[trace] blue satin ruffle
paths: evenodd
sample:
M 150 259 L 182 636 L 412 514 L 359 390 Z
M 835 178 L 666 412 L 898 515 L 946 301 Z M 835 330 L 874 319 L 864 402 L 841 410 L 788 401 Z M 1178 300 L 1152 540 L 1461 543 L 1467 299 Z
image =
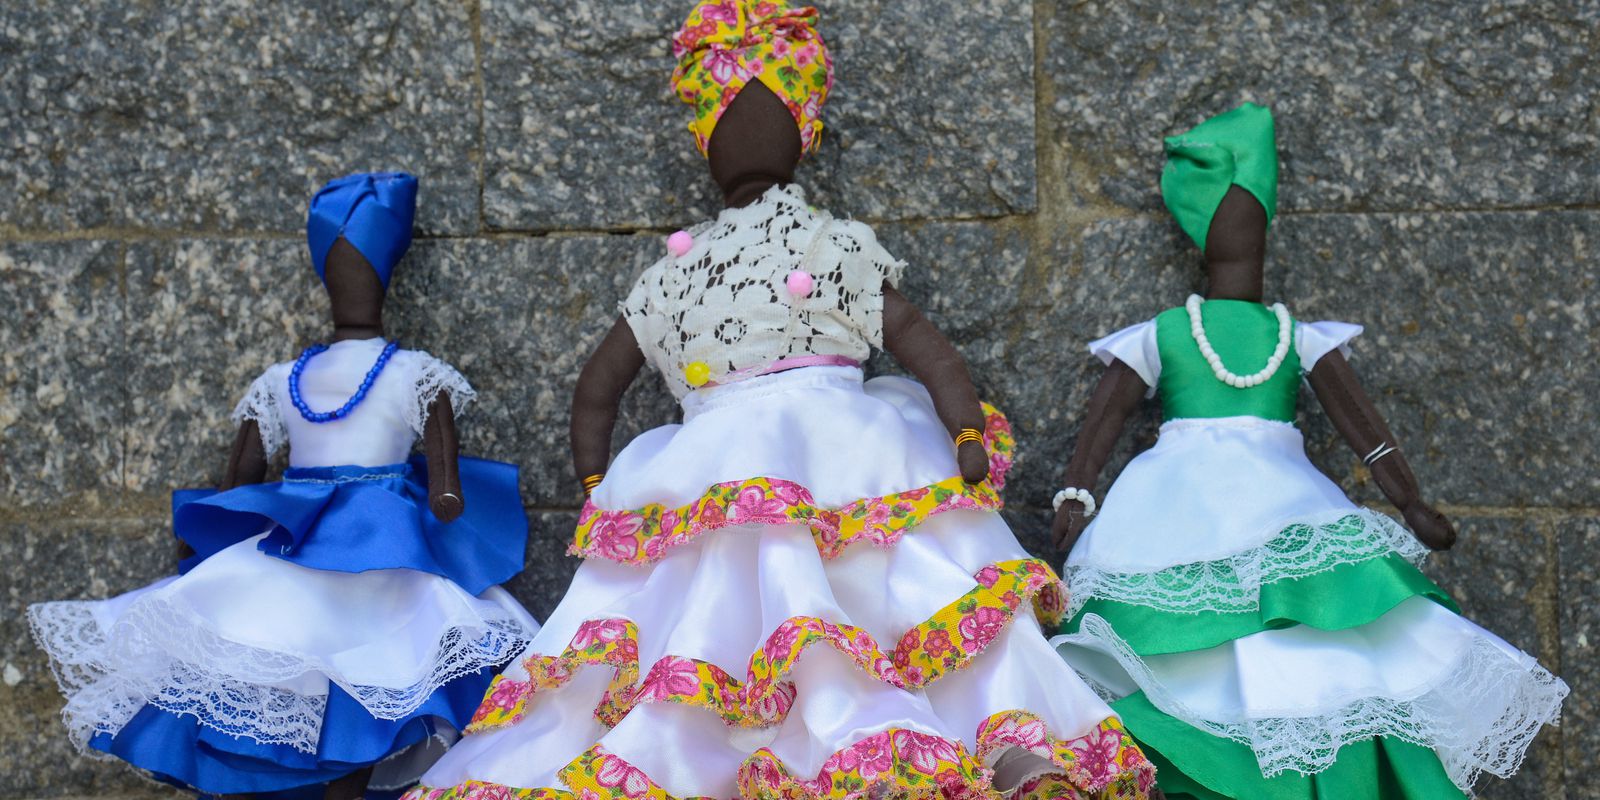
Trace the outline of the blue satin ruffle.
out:
M 194 716 L 173 714 L 148 704 L 114 736 L 101 733 L 92 738 L 89 746 L 128 762 L 166 783 L 208 794 L 278 794 L 277 800 L 300 796 L 320 797 L 320 787 L 313 793 L 292 791 L 318 787 L 427 739 L 441 723 L 459 730 L 469 722 L 496 672 L 486 668 L 451 681 L 434 692 L 418 709 L 400 720 L 377 720 L 350 695 L 331 685 L 317 753 L 307 753 L 286 745 L 263 745 L 252 739 L 232 736 L 201 724 Z
M 354 573 L 382 569 L 407 568 L 446 577 L 473 595 L 510 579 L 523 568 L 529 526 L 519 494 L 517 466 L 463 456 L 459 462 L 465 509 L 462 516 L 449 524 L 437 520 L 428 505 L 426 458 L 417 454 L 408 463 L 377 467 L 347 466 L 287 469 L 281 482 L 241 486 L 225 492 L 195 489 L 173 492 L 174 533 L 196 551 L 180 565 L 180 574 L 227 547 L 270 530 L 258 546 L 263 553 L 313 569 Z

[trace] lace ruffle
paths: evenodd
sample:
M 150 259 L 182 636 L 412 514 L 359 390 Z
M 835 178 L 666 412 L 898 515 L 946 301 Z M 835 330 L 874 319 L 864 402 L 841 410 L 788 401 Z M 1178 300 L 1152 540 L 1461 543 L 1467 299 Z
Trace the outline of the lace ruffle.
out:
M 491 685 L 468 730 L 474 732 L 509 727 L 522 721 L 535 694 L 564 686 L 583 666 L 602 665 L 616 670 L 594 713 L 600 722 L 613 727 L 640 702 L 686 703 L 718 714 L 729 726 L 762 727 L 781 723 L 796 696 L 793 685 L 783 680 L 810 645 L 824 644 L 851 658 L 865 673 L 896 688 L 917 689 L 969 664 L 1007 625 L 1024 602 L 1031 601 L 1035 615 L 1046 628 L 1059 624 L 1065 604 L 1064 587 L 1046 563 L 1035 559 L 1004 562 L 987 567 L 975 575 L 976 586 L 923 623 L 903 634 L 889 653 L 865 630 L 812 617 L 794 617 L 779 625 L 750 660 L 743 682 L 715 665 L 695 659 L 669 655 L 654 663 L 643 681 L 639 681 L 638 629 L 627 619 L 601 619 L 584 622 L 561 655 L 529 657 L 523 665 L 529 677 L 523 681 L 501 674 Z
M 256 421 L 266 457 L 270 457 L 287 443 L 287 429 L 274 387 L 287 384 L 287 365 L 274 365 L 253 381 L 246 394 L 238 403 L 229 417 L 236 426 L 248 421 Z
M 1068 618 L 1076 615 L 1091 599 L 1102 599 L 1184 613 L 1215 612 L 1251 612 L 1259 609 L 1260 589 L 1264 584 L 1307 577 L 1344 565 L 1397 554 L 1418 565 L 1428 550 L 1403 528 L 1385 516 L 1365 509 L 1338 511 L 1289 524 L 1263 545 L 1218 560 L 1185 564 L 1147 573 L 1112 572 L 1085 565 L 1066 565 L 1065 578 L 1073 593 Z
M 433 403 L 441 391 L 449 393 L 453 414 L 457 420 L 464 415 L 467 408 L 476 398 L 476 392 L 459 372 L 441 360 L 423 351 L 413 351 L 409 357 L 414 363 L 412 369 L 413 401 L 405 405 L 405 415 L 407 424 L 416 435 L 422 436 Z
M 1531 660 L 1521 664 L 1487 640 L 1475 638 L 1452 667 L 1426 691 L 1405 700 L 1371 696 L 1354 697 L 1335 710 L 1310 716 L 1265 718 L 1232 724 L 1205 719 L 1176 699 L 1104 619 L 1090 613 L 1082 619 L 1079 634 L 1099 641 L 1160 710 L 1213 735 L 1229 738 L 1252 748 L 1265 775 L 1270 776 L 1289 770 L 1310 774 L 1333 765 L 1340 747 L 1372 737 L 1395 737 L 1436 751 L 1450 779 L 1467 794 L 1479 773 L 1485 771 L 1503 778 L 1513 775 L 1542 725 L 1555 723 L 1568 689 L 1564 682 Z M 1498 718 L 1472 731 L 1461 725 L 1451 712 L 1476 698 L 1507 694 L 1508 686 L 1512 700 Z M 1116 699 L 1114 694 L 1085 674 L 1084 679 L 1107 699 Z
M 871 229 L 858 222 L 837 220 L 809 206 L 799 186 L 775 186 L 748 207 L 726 210 L 717 220 L 692 227 L 693 248 L 682 257 L 668 256 L 644 271 L 621 308 L 642 351 L 659 370 L 676 398 L 693 391 L 683 372 L 688 363 L 701 362 L 711 367 L 711 379 L 724 384 L 753 374 L 781 359 L 802 356 L 841 356 L 862 362 L 882 340 L 883 286 L 898 284 L 904 265 L 882 249 Z M 804 270 L 815 278 L 811 294 L 797 298 L 786 289 L 786 278 L 794 270 Z
M 987 764 L 1008 748 L 1022 748 L 1043 757 L 1062 772 L 1025 782 L 1011 797 L 1018 799 L 1092 796 L 1106 800 L 1141 800 L 1155 786 L 1154 770 L 1115 718 L 1108 719 L 1083 736 L 1066 740 L 1051 735 L 1042 721 L 1027 711 L 1015 710 L 994 714 L 978 726 L 976 757 L 960 742 L 908 729 L 892 729 L 868 736 L 828 757 L 816 778 L 795 777 L 769 748 L 758 749 L 738 768 L 737 779 L 741 797 L 759 800 L 878 800 L 1000 798 Z M 444 788 L 416 787 L 401 800 L 612 800 L 646 798 L 669 800 L 673 797 L 643 771 L 597 744 L 560 771 L 560 780 L 567 788 L 519 788 L 477 781 Z M 1051 789 L 1067 790 L 1063 795 L 1045 793 Z
M 101 628 L 90 602 L 56 602 L 31 605 L 28 614 L 35 637 L 50 656 L 62 692 L 69 699 L 63 715 L 75 742 L 81 749 L 95 733 L 116 734 L 146 703 L 176 714 L 194 715 L 200 723 L 230 735 L 248 737 L 263 744 L 283 744 L 309 753 L 317 750 L 328 682 L 336 683 L 378 719 L 399 719 L 414 711 L 437 689 L 457 678 L 507 661 L 532 637 L 512 614 L 483 619 L 481 627 L 447 629 L 411 684 L 400 688 L 357 684 L 342 677 L 335 666 L 311 654 L 272 651 L 232 642 L 210 631 L 193 612 L 154 595 L 136 599 L 108 631 Z M 302 683 L 308 674 L 324 677 L 319 689 L 295 690 L 283 686 Z
M 569 554 L 639 565 L 657 562 L 673 547 L 684 545 L 708 533 L 735 525 L 806 525 L 811 529 L 820 555 L 831 560 L 852 544 L 863 540 L 882 547 L 892 546 L 905 534 L 934 515 L 954 510 L 998 510 L 1004 505 L 1000 495 L 1013 459 L 1014 445 L 1009 421 L 992 405 L 984 404 L 985 422 L 984 445 L 990 456 L 990 477 L 979 484 L 968 484 L 959 475 L 928 486 L 856 501 L 836 510 L 817 505 L 809 489 L 795 482 L 774 478 L 757 478 L 714 485 L 692 504 L 675 508 L 653 505 L 635 510 L 601 510 L 589 500 L 582 511 Z

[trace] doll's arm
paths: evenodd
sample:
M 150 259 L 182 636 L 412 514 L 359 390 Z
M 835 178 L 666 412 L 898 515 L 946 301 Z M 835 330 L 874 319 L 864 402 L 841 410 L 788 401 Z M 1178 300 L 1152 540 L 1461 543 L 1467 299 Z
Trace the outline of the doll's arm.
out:
M 984 430 L 985 423 L 981 405 L 964 360 L 944 336 L 915 306 L 893 287 L 885 284 L 883 288 L 883 348 L 909 370 L 928 390 L 938 415 L 953 439 L 964 429 Z M 979 483 L 988 477 L 988 456 L 981 442 L 968 442 L 958 447 L 957 456 L 962 476 L 969 483 Z
M 645 360 L 627 320 L 619 318 L 598 346 L 581 372 L 573 396 L 571 411 L 570 445 L 576 473 L 580 481 L 590 477 L 604 474 L 610 459 L 611 440 L 622 396 L 636 377 Z
M 1415 536 L 1425 545 L 1436 550 L 1448 549 L 1455 543 L 1456 531 L 1446 517 L 1421 500 L 1416 479 L 1404 456 L 1398 449 L 1398 442 L 1362 388 L 1353 370 L 1340 352 L 1333 351 L 1320 358 L 1310 373 L 1310 384 L 1340 435 L 1366 461 L 1379 488 L 1400 511 Z
M 1113 360 L 1103 374 L 1090 400 L 1087 412 L 1065 474 L 1064 485 L 1092 492 L 1124 429 L 1128 418 L 1144 396 L 1148 387 L 1136 371 L 1121 360 Z M 1054 541 L 1059 550 L 1070 550 L 1088 524 L 1084 503 L 1069 499 L 1057 510 L 1052 529 Z
M 265 478 L 268 465 L 263 441 L 258 423 L 255 419 L 245 419 L 238 428 L 219 490 L 226 491 L 244 485 L 261 483 Z M 176 556 L 180 562 L 194 555 L 196 551 L 186 542 L 179 539 Z
M 255 419 L 245 419 L 240 425 L 235 438 L 220 489 L 225 491 L 244 485 L 261 483 L 265 478 L 268 464 L 263 440 L 258 423 Z
M 457 519 L 464 511 L 464 501 L 459 472 L 458 438 L 451 399 L 448 392 L 440 391 L 430 405 L 423 436 L 428 472 L 429 502 L 433 514 L 440 520 L 447 523 Z

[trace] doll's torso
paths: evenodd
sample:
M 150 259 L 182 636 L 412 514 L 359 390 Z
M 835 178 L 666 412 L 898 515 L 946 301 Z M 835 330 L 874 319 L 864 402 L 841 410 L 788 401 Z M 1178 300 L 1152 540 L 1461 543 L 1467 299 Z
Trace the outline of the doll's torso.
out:
M 458 373 L 423 351 L 397 350 L 362 400 L 345 418 L 319 424 L 307 420 L 292 403 L 288 384 L 293 363 L 274 364 L 255 382 L 236 415 L 255 419 L 261 428 L 263 441 L 269 454 L 283 444 L 289 445 L 289 462 L 292 467 L 346 466 L 381 466 L 405 462 L 427 419 L 427 406 L 442 388 L 450 390 L 458 406 L 472 391 Z M 339 341 L 311 359 L 298 381 L 303 400 L 314 413 L 336 410 L 354 395 L 386 345 L 384 339 Z
M 792 185 L 774 187 L 749 207 L 725 209 L 716 220 L 692 228 L 693 245 L 685 255 L 661 259 L 641 275 L 621 308 L 641 349 L 680 399 L 694 389 L 684 372 L 693 363 L 707 366 L 711 383 L 726 385 L 779 367 L 863 361 L 882 336 L 882 287 L 897 282 L 902 265 L 882 250 L 868 226 L 834 218 L 807 205 L 803 191 Z M 798 270 L 810 278 L 808 294 L 792 291 L 789 278 Z
M 1248 388 L 1236 388 L 1218 380 L 1192 334 L 1189 316 L 1184 306 L 1166 311 L 1156 317 L 1156 338 L 1161 367 L 1158 388 L 1165 420 L 1246 416 L 1288 423 L 1294 423 L 1302 363 L 1296 348 L 1291 346 L 1282 364 L 1267 382 Z M 1242 375 L 1256 372 L 1266 364 L 1278 342 L 1278 322 L 1271 310 L 1259 303 L 1233 300 L 1211 300 L 1202 304 L 1202 318 L 1207 339 L 1230 371 Z M 1291 329 L 1291 342 L 1297 332 Z

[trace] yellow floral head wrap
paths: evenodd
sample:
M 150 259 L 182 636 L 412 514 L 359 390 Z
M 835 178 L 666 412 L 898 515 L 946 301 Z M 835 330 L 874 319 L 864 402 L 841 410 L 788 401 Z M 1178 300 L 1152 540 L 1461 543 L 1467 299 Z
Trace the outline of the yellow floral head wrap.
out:
M 760 81 L 787 105 L 800 129 L 802 152 L 812 152 L 819 144 L 822 125 L 819 114 L 832 84 L 831 60 L 824 42 L 814 26 L 819 14 L 814 7 L 790 8 L 784 0 L 700 0 L 673 40 L 673 54 L 680 60 L 671 80 L 679 97 L 694 108 L 696 119 L 688 125 L 702 154 L 706 153 L 713 130 L 725 110 L 752 78 Z

